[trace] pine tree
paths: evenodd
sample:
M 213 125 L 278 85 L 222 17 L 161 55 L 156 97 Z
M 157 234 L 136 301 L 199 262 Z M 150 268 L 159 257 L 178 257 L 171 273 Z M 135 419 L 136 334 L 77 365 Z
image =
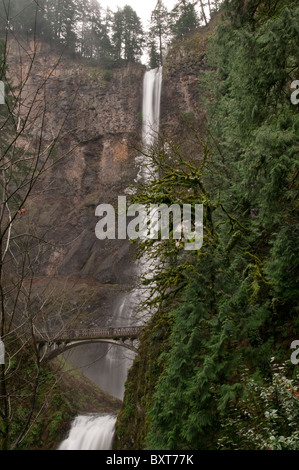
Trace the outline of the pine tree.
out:
M 154 69 L 160 66 L 161 64 L 161 57 L 157 50 L 156 44 L 154 40 L 151 40 L 149 43 L 148 47 L 149 49 L 149 60 L 150 68 L 153 69 Z

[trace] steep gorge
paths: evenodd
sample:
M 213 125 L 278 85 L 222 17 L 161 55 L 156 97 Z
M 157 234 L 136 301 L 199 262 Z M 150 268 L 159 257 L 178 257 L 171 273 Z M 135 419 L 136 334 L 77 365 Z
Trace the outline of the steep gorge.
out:
M 10 69 L 15 72 L 10 76 L 17 81 L 33 64 L 24 92 L 25 100 L 30 101 L 33 92 L 41 85 L 48 74 L 46 99 L 47 103 L 43 131 L 44 142 L 50 143 L 63 122 L 63 127 L 54 149 L 59 162 L 49 169 L 37 183 L 25 206 L 28 212 L 18 223 L 27 222 L 40 233 L 45 233 L 49 248 L 40 260 L 34 274 L 33 291 L 35 296 L 46 299 L 43 317 L 51 329 L 67 325 L 73 328 L 101 326 L 108 323 L 121 303 L 127 289 L 131 287 L 134 276 L 134 251 L 129 241 L 112 240 L 101 242 L 95 238 L 95 207 L 101 203 L 109 203 L 117 207 L 117 196 L 125 194 L 127 188 L 134 183 L 138 169 L 135 161 L 141 141 L 141 121 L 142 85 L 145 68 L 138 64 L 131 64 L 125 68 L 108 71 L 66 58 L 61 58 L 44 44 L 26 43 L 21 50 L 18 44 L 11 42 L 10 47 Z M 194 53 L 190 45 L 176 49 L 164 69 L 161 111 L 161 131 L 175 138 L 185 115 L 199 116 L 198 105 L 198 73 L 204 65 L 204 48 Z M 106 353 L 100 347 L 90 358 L 88 349 L 78 348 L 74 363 L 83 366 Z M 87 369 L 86 374 L 96 382 L 101 366 L 100 360 L 92 370 Z M 37 117 L 30 129 L 38 134 L 42 121 Z M 201 40 L 200 33 L 193 40 Z M 186 126 L 186 140 L 189 133 Z
M 100 326 L 111 317 L 111 313 L 119 304 L 124 293 L 132 284 L 134 272 L 134 250 L 128 240 L 111 240 L 99 241 L 95 236 L 95 209 L 99 203 L 107 203 L 117 207 L 117 196 L 126 194 L 126 190 L 136 179 L 138 168 L 135 159 L 141 144 L 141 126 L 142 84 L 145 67 L 139 64 L 130 64 L 125 68 L 108 71 L 56 55 L 44 44 L 27 43 L 27 54 L 22 53 L 16 44 L 12 43 L 10 49 L 10 67 L 17 77 L 21 74 L 20 63 L 22 63 L 22 74 L 29 66 L 28 59 L 35 53 L 33 68 L 28 80 L 27 89 L 36 89 L 52 68 L 47 84 L 47 104 L 45 138 L 50 142 L 64 119 L 62 134 L 54 151 L 61 160 L 55 165 L 39 180 L 31 197 L 27 204 L 28 216 L 33 223 L 47 233 L 47 240 L 51 247 L 41 261 L 34 281 L 36 293 L 43 291 L 48 285 L 54 297 L 64 291 L 66 310 L 72 313 L 76 323 L 85 326 Z M 197 63 L 198 53 L 190 58 L 190 48 L 189 56 L 181 46 L 165 65 L 161 101 L 161 131 L 175 136 L 185 113 L 198 114 L 198 75 L 201 65 Z M 35 124 L 36 131 L 40 123 L 38 119 Z M 56 320 L 53 311 L 53 325 Z
M 136 195 L 135 201 L 204 204 L 204 242 L 200 250 L 189 253 L 183 250 L 184 238 L 164 240 L 156 244 L 161 250 L 155 252 L 150 240 L 146 246 L 151 257 L 162 261 L 155 271 L 154 290 L 158 309 L 144 331 L 134 363 L 129 372 L 122 407 L 118 415 L 114 447 L 119 450 L 162 449 L 298 449 L 298 375 L 295 362 L 290 359 L 290 346 L 298 336 L 298 111 L 290 99 L 290 87 L 298 72 L 298 8 L 292 0 L 281 0 L 273 5 L 268 2 L 243 2 L 243 9 L 235 8 L 238 2 L 232 1 L 225 6 L 227 16 L 210 42 L 209 62 L 206 58 L 206 45 L 214 23 L 172 45 L 164 65 L 161 106 L 161 146 L 155 150 L 160 170 L 159 177 Z M 35 314 L 33 301 L 33 318 L 53 328 L 112 325 L 117 311 L 123 308 L 126 291 L 132 286 L 135 272 L 134 250 L 128 241 L 113 240 L 101 242 L 95 238 L 95 208 L 102 202 L 117 206 L 117 196 L 126 194 L 138 171 L 135 158 L 141 145 L 141 109 L 143 66 L 134 64 L 122 69 L 106 70 L 65 57 L 56 67 L 57 56 L 43 44 L 33 53 L 34 46 L 28 42 L 22 52 L 17 48 L 11 56 L 11 68 L 17 77 L 21 63 L 24 71 L 31 69 L 27 58 L 34 57 L 34 67 L 24 90 L 25 104 L 30 102 L 31 89 L 44 79 L 49 65 L 54 65 L 41 102 L 45 104 L 42 122 L 38 115 L 41 108 L 36 105 L 37 118 L 29 129 L 34 137 L 42 129 L 44 145 L 50 144 L 63 121 L 63 129 L 52 150 L 53 161 L 59 160 L 36 184 L 23 213 L 16 212 L 14 227 L 30 226 L 37 236 L 47 239 L 47 250 L 37 261 L 32 283 L 22 279 L 21 288 L 31 287 L 40 308 Z M 74 363 L 93 362 L 97 376 L 101 371 L 101 360 L 108 350 L 98 350 L 93 358 L 79 347 Z M 120 375 L 120 368 L 112 366 L 109 371 Z

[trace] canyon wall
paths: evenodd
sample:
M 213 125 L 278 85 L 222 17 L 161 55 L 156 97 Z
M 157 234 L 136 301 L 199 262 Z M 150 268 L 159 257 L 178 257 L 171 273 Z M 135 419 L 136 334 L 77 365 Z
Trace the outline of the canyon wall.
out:
M 117 197 L 125 194 L 128 187 L 133 184 L 137 174 L 137 167 L 135 162 L 141 138 L 142 83 L 145 67 L 140 64 L 132 64 L 120 69 L 108 70 L 66 57 L 60 57 L 44 44 L 25 43 L 21 49 L 19 43 L 11 41 L 9 53 L 11 76 L 15 84 L 28 75 L 22 91 L 24 104 L 32 102 L 34 95 L 38 89 L 35 109 L 31 115 L 31 121 L 27 126 L 32 134 L 40 135 L 41 131 L 44 148 L 53 144 L 53 159 L 59 162 L 49 168 L 37 182 L 26 206 L 28 212 L 21 221 L 35 226 L 39 234 L 43 233 L 49 248 L 40 260 L 35 272 L 34 287 L 37 294 L 47 289 L 51 298 L 57 298 L 63 294 L 66 312 L 83 326 L 102 325 L 109 316 L 119 298 L 132 282 L 134 250 L 128 240 L 98 240 L 95 235 L 95 226 L 99 219 L 95 215 L 95 209 L 100 203 L 111 204 L 117 209 Z M 55 318 L 50 306 L 50 314 Z
M 138 170 L 135 159 L 141 144 L 143 78 L 146 67 L 140 64 L 132 64 L 120 69 L 109 70 L 67 57 L 61 57 L 45 44 L 24 43 L 11 42 L 9 52 L 11 77 L 15 84 L 23 81 L 22 97 L 24 110 L 20 112 L 21 120 L 25 114 L 25 107 L 34 102 L 34 108 L 26 128 L 31 135 L 41 138 L 43 150 L 52 147 L 52 160 L 56 162 L 37 181 L 30 197 L 26 202 L 27 213 L 19 220 L 19 224 L 28 224 L 39 236 L 47 241 L 47 249 L 38 259 L 34 274 L 33 290 L 36 297 L 44 300 L 44 312 L 41 317 L 52 329 L 65 325 L 72 328 L 111 325 L 115 313 L 122 303 L 123 297 L 134 281 L 134 249 L 129 240 L 98 240 L 95 235 L 95 227 L 98 219 L 95 215 L 95 208 L 100 204 L 111 204 L 117 209 L 117 196 L 125 195 L 130 185 L 134 185 Z M 194 42 L 201 44 L 202 39 L 200 34 L 189 39 L 184 46 L 180 44 L 172 48 L 164 65 L 161 104 L 161 132 L 168 138 L 183 137 L 188 142 L 189 131 L 184 118 L 191 117 L 197 121 L 201 118 L 202 112 L 198 101 L 200 71 L 205 62 L 204 50 L 194 49 Z M 80 349 L 77 356 L 87 353 Z

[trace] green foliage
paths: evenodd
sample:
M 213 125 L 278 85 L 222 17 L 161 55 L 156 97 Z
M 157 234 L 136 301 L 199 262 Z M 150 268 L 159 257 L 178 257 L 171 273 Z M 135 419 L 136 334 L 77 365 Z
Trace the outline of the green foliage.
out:
M 158 1 L 151 15 L 151 24 L 149 32 L 149 43 L 150 67 L 153 68 L 163 65 L 163 54 L 166 48 L 166 44 L 169 36 L 169 14 L 165 6 L 161 0 Z
M 298 384 L 298 375 L 295 380 L 287 378 L 288 372 L 288 364 L 286 363 L 281 366 L 272 366 L 273 371 L 272 380 L 262 383 L 248 374 L 248 369 L 241 374 L 241 380 L 244 390 L 244 394 L 236 404 L 231 408 L 229 417 L 224 420 L 222 437 L 218 441 L 218 449 L 267 450 L 297 450 L 299 446 L 298 420 L 299 414 Z
M 139 354 L 134 363 L 134 367 L 129 370 L 128 379 L 125 385 L 125 393 L 123 406 L 119 413 L 116 425 L 116 434 L 114 444 L 114 449 L 120 449 L 128 448 L 138 450 L 144 448 L 144 441 L 149 429 L 149 420 L 146 415 L 146 411 L 150 404 L 158 380 L 162 370 L 162 363 L 158 359 L 167 342 L 167 338 L 170 330 L 170 324 L 166 315 L 156 315 L 150 322 L 148 330 L 144 334 L 140 347 Z
M 119 61 L 123 60 L 127 62 L 134 62 L 138 60 L 141 55 L 143 40 L 143 32 L 140 18 L 139 18 L 134 10 L 130 6 L 126 5 L 123 9 L 119 9 L 114 15 L 114 19 L 112 27 L 113 36 L 112 40 L 114 48 L 115 59 Z
M 188 123 L 190 123 L 194 122 L 194 113 L 192 111 L 188 111 L 182 114 L 182 120 Z
M 140 58 L 143 39 L 143 34 L 140 20 L 135 12 L 131 7 L 127 6 L 113 14 L 108 8 L 105 12 L 97 0 L 43 0 L 36 2 L 29 0 L 4 0 L 0 5 L 0 31 L 12 31 L 15 36 L 27 39 L 32 38 L 47 42 L 51 46 L 68 53 L 73 57 L 78 56 L 106 67 L 113 66 L 121 60 L 128 62 L 134 62 Z
M 254 27 L 256 23 L 259 23 L 281 13 L 282 10 L 287 7 L 296 6 L 296 0 L 279 0 L 274 2 L 270 1 L 250 0 L 224 0 L 224 4 L 225 8 L 224 11 L 227 16 L 235 27 L 239 27 L 247 23 Z
M 170 29 L 172 33 L 174 40 L 180 40 L 193 31 L 197 28 L 199 24 L 199 19 L 195 7 L 195 5 L 189 2 L 178 2 L 170 14 Z
M 139 124 L 142 125 L 143 120 L 142 113 L 143 112 L 138 112 L 137 115 L 137 117 L 136 117 Z
M 149 45 L 149 60 L 150 64 L 149 64 L 151 69 L 154 69 L 160 66 L 161 64 L 159 53 L 158 53 L 156 45 L 154 41 L 151 41 Z
M 103 73 L 103 79 L 108 82 L 109 82 L 113 79 L 114 73 L 113 75 L 113 71 L 109 70 L 105 70 Z
M 298 434 L 294 423 L 298 421 L 298 376 L 291 382 L 293 367 L 290 362 L 290 344 L 299 335 L 298 322 L 299 249 L 298 240 L 298 109 L 290 103 L 290 83 L 299 77 L 298 36 L 299 8 L 292 2 L 275 2 L 275 8 L 269 8 L 269 1 L 242 3 L 241 22 L 236 9 L 234 21 L 221 23 L 210 45 L 209 60 L 213 68 L 201 76 L 201 95 L 206 97 L 205 105 L 208 109 L 206 136 L 202 141 L 195 123 L 188 121 L 194 135 L 185 142 L 175 143 L 161 140 L 151 156 L 158 175 L 134 200 L 143 204 L 158 203 L 202 203 L 204 207 L 204 244 L 198 252 L 185 252 L 182 243 L 169 240 L 156 243 L 144 241 L 139 248 L 155 259 L 156 269 L 152 279 L 145 282 L 152 289 L 149 304 L 157 306 L 156 324 L 170 299 L 176 306 L 169 311 L 170 332 L 157 360 L 161 374 L 154 379 L 155 391 L 148 398 L 144 419 L 149 423 L 143 443 L 145 447 L 155 450 L 233 448 L 257 448 L 290 449 L 298 448 Z M 271 367 L 273 356 L 278 364 L 278 372 Z M 279 370 L 279 364 L 288 360 L 289 367 Z M 245 413 L 250 413 L 250 419 L 242 424 Z M 256 431 L 261 440 L 251 438 Z
M 64 421 L 64 419 L 63 415 L 61 411 L 59 411 L 52 415 L 52 420 L 49 426 L 49 435 L 51 438 L 55 437 L 56 433 L 60 426 Z

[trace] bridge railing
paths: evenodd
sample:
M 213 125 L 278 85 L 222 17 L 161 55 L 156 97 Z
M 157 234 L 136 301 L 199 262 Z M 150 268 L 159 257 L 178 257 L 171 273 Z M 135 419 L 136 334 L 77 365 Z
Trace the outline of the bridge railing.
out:
M 116 337 L 125 338 L 129 338 L 138 337 L 141 333 L 144 327 L 133 326 L 131 327 L 108 327 L 88 329 L 72 329 L 60 331 L 39 331 L 35 337 L 37 342 L 57 341 L 89 338 L 87 339 L 98 338 L 118 338 Z

